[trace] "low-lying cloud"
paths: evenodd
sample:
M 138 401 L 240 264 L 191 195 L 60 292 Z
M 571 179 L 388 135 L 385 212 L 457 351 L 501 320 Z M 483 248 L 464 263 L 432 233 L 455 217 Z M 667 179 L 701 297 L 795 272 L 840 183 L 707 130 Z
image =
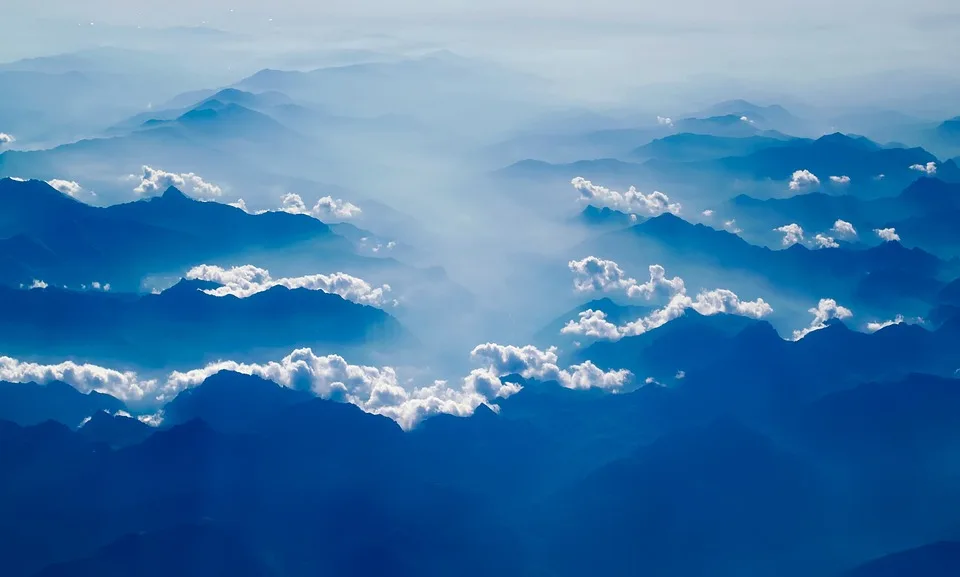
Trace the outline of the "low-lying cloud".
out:
M 63 381 L 83 392 L 96 391 L 145 406 L 170 402 L 179 392 L 199 385 L 210 376 L 222 371 L 230 371 L 259 377 L 292 389 L 308 391 L 321 398 L 354 404 L 367 412 L 390 417 L 406 429 L 412 429 L 424 419 L 437 414 L 468 416 L 483 403 L 498 411 L 493 402 L 521 391 L 521 385 L 502 381 L 500 377 L 516 373 L 526 377 L 557 381 L 565 387 L 579 389 L 595 387 L 611 390 L 622 388 L 631 378 L 629 371 L 603 371 L 588 362 L 563 369 L 558 368 L 555 349 L 541 351 L 533 347 L 514 347 L 489 343 L 477 346 L 470 355 L 475 359 L 484 362 L 486 366 L 471 371 L 457 387 L 445 381 L 435 381 L 430 385 L 409 389 L 401 384 L 394 368 L 352 365 L 339 355 L 317 355 L 309 348 L 296 349 L 278 361 L 263 363 L 216 362 L 197 369 L 171 372 L 163 380 L 143 378 L 133 371 L 120 371 L 89 364 L 78 364 L 71 361 L 47 365 L 25 362 L 9 357 L 0 357 L 0 380 L 23 383 Z
M 214 289 L 204 290 L 208 294 L 220 297 L 230 295 L 240 298 L 245 298 L 276 286 L 281 286 L 291 289 L 304 288 L 338 295 L 347 300 L 360 304 L 382 307 L 388 304 L 396 305 L 397 301 L 388 299 L 387 293 L 391 292 L 391 287 L 386 284 L 376 288 L 362 279 L 340 272 L 327 275 L 319 274 L 273 279 L 268 270 L 248 264 L 227 269 L 217 266 L 203 264 L 190 269 L 186 275 L 186 279 L 210 281 L 222 285 Z
M 340 220 L 352 218 L 358 216 L 362 211 L 359 207 L 347 201 L 340 199 L 334 199 L 330 196 L 321 197 L 313 207 L 308 209 L 301 196 L 295 193 L 286 193 L 281 199 L 280 211 L 296 214 L 305 214 L 323 221 L 330 220 Z
M 886 242 L 901 241 L 900 236 L 896 232 L 895 228 L 884 228 L 882 229 L 874 229 L 874 231 L 879 238 Z
M 937 165 L 934 161 L 930 161 L 925 164 L 916 164 L 909 166 L 910 169 L 915 171 L 922 172 L 928 175 L 935 175 L 937 171 Z
M 174 187 L 184 192 L 192 192 L 195 197 L 208 199 L 223 195 L 220 187 L 205 180 L 195 173 L 172 173 L 153 168 L 147 165 L 143 165 L 139 184 L 134 190 L 137 194 L 151 196 L 161 194 L 169 188 Z M 138 178 L 135 174 L 131 178 Z
M 808 170 L 804 169 L 795 171 L 792 175 L 789 184 L 789 189 L 793 191 L 802 191 L 818 187 L 821 184 L 819 178 Z
M 516 373 L 525 378 L 530 378 L 546 381 L 556 381 L 566 388 L 579 389 L 599 388 L 609 390 L 620 389 L 630 382 L 632 375 L 628 370 L 603 371 L 589 361 L 563 369 L 559 369 L 556 348 L 552 347 L 544 351 L 530 345 L 520 347 L 511 345 L 500 345 L 493 342 L 475 346 L 470 356 L 487 364 L 489 372 L 504 376 Z
M 678 203 L 672 203 L 666 194 L 656 191 L 646 194 L 642 193 L 632 186 L 624 193 L 619 192 L 593 183 L 581 177 L 576 177 L 570 182 L 580 193 L 580 201 L 600 208 L 606 207 L 621 212 L 653 217 L 666 213 L 679 214 L 682 206 Z
M 872 321 L 867 323 L 866 327 L 867 331 L 872 333 L 887 327 L 904 323 L 905 319 L 903 315 L 897 314 L 894 319 L 883 321 Z
M 845 174 L 840 176 L 830 176 L 829 178 L 832 183 L 839 185 L 846 185 L 851 182 L 851 178 Z
M 638 335 L 659 327 L 683 315 L 688 308 L 702 315 L 708 316 L 721 313 L 741 315 L 759 319 L 773 312 L 772 307 L 761 298 L 753 301 L 743 301 L 734 292 L 727 289 L 703 290 L 694 297 L 688 295 L 683 279 L 679 277 L 667 278 L 664 267 L 658 264 L 649 266 L 649 280 L 643 283 L 626 276 L 616 262 L 589 257 L 580 261 L 571 261 L 570 268 L 575 274 L 574 285 L 579 292 L 594 290 L 609 292 L 622 289 L 630 298 L 643 298 L 649 300 L 658 294 L 667 296 L 668 301 L 665 306 L 625 325 L 617 326 L 609 321 L 605 313 L 591 309 L 581 312 L 578 319 L 569 321 L 561 330 L 561 334 L 578 335 L 607 340 L 618 340 L 623 337 Z M 580 264 L 585 263 L 597 263 L 594 271 L 615 271 L 611 274 L 584 274 Z
M 773 229 L 777 232 L 783 233 L 782 246 L 788 247 L 798 243 L 802 243 L 804 239 L 804 232 L 801 226 L 795 223 L 792 223 Z
M 11 134 L 0 132 L 0 147 L 8 145 L 16 141 L 16 140 Z
M 839 248 L 839 243 L 837 243 L 833 237 L 827 236 L 821 233 L 817 233 L 813 239 L 814 245 L 818 248 L 822 249 L 829 248 Z
M 839 219 L 835 221 L 835 222 L 831 230 L 836 236 L 843 238 L 852 238 L 857 236 L 857 232 L 852 223 Z
M 826 328 L 828 321 L 834 319 L 840 320 L 852 317 L 853 314 L 851 310 L 838 304 L 834 299 L 828 298 L 820 299 L 817 306 L 808 310 L 814 317 L 809 326 L 802 329 L 795 330 L 793 333 L 793 340 L 800 340 L 812 332 Z

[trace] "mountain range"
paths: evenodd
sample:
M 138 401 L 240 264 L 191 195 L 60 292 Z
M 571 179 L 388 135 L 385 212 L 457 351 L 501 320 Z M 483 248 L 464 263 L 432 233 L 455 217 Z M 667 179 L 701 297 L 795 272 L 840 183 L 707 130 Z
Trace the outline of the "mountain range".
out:
M 348 301 L 338 295 L 316 290 L 278 286 L 241 298 L 232 295 L 214 296 L 202 291 L 218 287 L 215 283 L 182 280 L 177 284 L 157 294 L 132 294 L 91 290 L 75 291 L 51 287 L 31 290 L 0 288 L 0 346 L 7 354 L 23 358 L 57 359 L 75 355 L 103 364 L 127 362 L 143 367 L 196 366 L 225 358 L 241 360 L 278 353 L 282 355 L 296 348 L 306 346 L 325 351 L 342 353 L 375 343 L 396 346 L 409 335 L 395 318 L 381 309 Z
M 751 244 L 735 234 L 700 224 L 692 224 L 674 215 L 667 213 L 628 228 L 607 232 L 589 240 L 578 247 L 577 253 L 611 259 L 620 263 L 661 264 L 672 274 L 676 274 L 702 287 L 719 284 L 736 292 L 756 290 L 756 282 L 749 282 L 734 272 L 746 273 L 785 294 L 803 295 L 815 302 L 828 294 L 839 300 L 848 296 L 879 313 L 902 307 L 921 309 L 920 314 L 928 310 L 943 282 L 940 277 L 955 278 L 954 266 L 918 248 L 908 249 L 895 241 L 864 249 L 845 247 L 816 250 L 796 244 L 780 251 Z
M 4 179 L 0 181 L 0 204 L 4 209 L 0 222 L 0 252 L 3 265 L 0 280 L 7 285 L 29 284 L 36 279 L 58 285 L 77 286 L 93 282 L 108 283 L 120 290 L 138 290 L 145 275 L 166 272 L 174 274 L 208 259 L 240 256 L 255 250 L 269 250 L 307 242 L 316 243 L 318 249 L 332 255 L 353 253 L 351 243 L 331 232 L 327 225 L 311 217 L 277 212 L 254 215 L 224 204 L 193 200 L 172 186 L 159 197 L 101 208 L 82 203 L 56 190 L 45 182 Z
M 123 418 L 99 414 L 75 431 L 51 421 L 28 426 L 0 422 L 1 506 L 5 512 L 34 511 L 28 523 L 3 515 L 5 575 L 114 574 L 155 555 L 161 544 L 184 547 L 191 564 L 214 571 L 241 562 L 257 575 L 281 575 L 294 571 L 374 572 L 390 564 L 402 574 L 444 574 L 466 554 L 483 557 L 460 574 L 530 574 L 535 558 L 554 575 L 579 575 L 589 567 L 611 574 L 734 576 L 749 570 L 786 575 L 874 575 L 897 558 L 869 562 L 883 550 L 907 549 L 915 535 L 946 535 L 960 503 L 943 456 L 960 442 L 954 414 L 960 403 L 955 380 L 910 374 L 897 381 L 851 385 L 835 380 L 836 390 L 781 397 L 786 404 L 764 410 L 752 398 L 760 392 L 730 379 L 725 404 L 693 401 L 703 385 L 647 386 L 623 395 L 569 389 L 522 379 L 524 390 L 500 403 L 499 415 L 482 406 L 473 417 L 436 416 L 407 434 L 388 420 L 347 405 L 317 399 L 247 376 L 221 372 L 169 402 L 169 422 L 151 434 Z M 888 507 L 882 521 L 869 515 L 895 491 L 909 498 L 909 506 Z M 83 534 L 64 540 L 63 519 L 87 521 Z M 943 545 L 931 546 L 931 570 L 951 560 Z M 492 559 L 478 554 L 505 537 L 510 539 Z M 107 505 L 123 507 L 124 514 L 91 517 Z M 904 470 L 906 460 L 927 467 L 922 477 Z M 445 548 L 423 556 L 420 547 L 440 542 Z M 65 488 L 86 486 L 82 498 Z M 173 569 L 175 561 L 163 559 L 157 567 Z M 849 351 L 843 340 L 830 339 L 841 351 Z M 759 411 L 729 411 L 751 405 Z M 870 479 L 865 490 L 855 479 Z

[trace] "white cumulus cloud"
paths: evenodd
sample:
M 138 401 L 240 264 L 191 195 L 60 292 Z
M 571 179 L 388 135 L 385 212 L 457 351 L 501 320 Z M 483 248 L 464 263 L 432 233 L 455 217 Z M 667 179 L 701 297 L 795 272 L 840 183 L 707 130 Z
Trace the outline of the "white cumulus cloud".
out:
M 851 238 L 857 236 L 857 232 L 852 224 L 843 220 L 837 219 L 830 231 L 842 238 Z
M 83 197 L 95 198 L 97 195 L 92 191 L 86 190 L 78 182 L 59 179 L 53 179 L 47 182 L 51 187 L 66 195 L 76 199 L 82 200 Z
M 843 319 L 850 318 L 853 314 L 851 310 L 838 304 L 834 299 L 826 298 L 819 301 L 817 306 L 808 310 L 815 317 L 809 326 L 802 329 L 795 330 L 793 333 L 794 340 L 800 340 L 810 333 L 825 328 L 828 320 L 835 319 Z
M 171 187 L 175 187 L 183 192 L 191 192 L 199 198 L 211 198 L 218 197 L 223 193 L 219 186 L 208 182 L 195 173 L 171 173 L 145 165 L 143 165 L 139 185 L 133 190 L 140 195 L 154 195 L 161 194 Z M 133 178 L 137 178 L 134 174 Z
M 217 266 L 203 264 L 190 269 L 186 275 L 186 279 L 216 282 L 224 286 L 203 291 L 214 296 L 223 296 L 230 295 L 242 298 L 264 291 L 276 286 L 283 286 L 289 289 L 302 288 L 336 294 L 347 300 L 361 304 L 376 306 L 384 306 L 391 302 L 387 297 L 392 288 L 385 284 L 379 287 L 374 287 L 362 279 L 340 272 L 327 275 L 319 274 L 273 279 L 268 270 L 251 265 L 243 265 L 227 269 Z
M 712 209 L 707 209 L 701 212 L 701 213 L 703 217 L 709 218 L 713 216 L 714 212 Z
M 912 170 L 922 172 L 928 175 L 932 175 L 936 174 L 937 170 L 937 164 L 931 161 L 925 164 L 915 164 L 908 167 Z
M 673 126 L 673 122 L 671 118 L 667 117 L 659 116 L 657 116 L 657 122 L 659 125 L 666 126 Z
M 589 309 L 580 313 L 577 321 L 569 320 L 561 330 L 561 334 L 576 334 L 603 340 L 617 340 L 622 336 L 619 327 L 615 324 L 607 320 L 607 315 L 602 311 Z
M 576 177 L 570 182 L 580 193 L 580 201 L 601 208 L 605 207 L 629 214 L 638 214 L 646 216 L 656 216 L 666 213 L 679 214 L 682 206 L 678 203 L 671 203 L 669 197 L 658 190 L 645 195 L 632 186 L 624 193 L 618 192 L 605 187 L 593 184 L 592 182 L 581 177 Z
M 736 234 L 743 232 L 743 230 L 737 226 L 735 219 L 731 219 L 724 222 L 724 228 L 729 232 Z
M 873 229 L 879 238 L 886 242 L 899 241 L 901 240 L 899 235 L 896 232 L 895 228 L 885 228 L 881 229 Z
M 793 173 L 789 185 L 789 189 L 793 191 L 799 191 L 817 187 L 820 185 L 820 181 L 818 177 L 808 170 L 804 169 L 802 170 L 798 170 Z
M 16 141 L 16 140 L 11 134 L 0 132 L 0 147 L 10 144 Z
M 0 380 L 19 383 L 30 382 L 47 383 L 53 381 L 60 381 L 68 383 L 82 392 L 96 391 L 112 395 L 125 401 L 138 401 L 157 388 L 157 383 L 153 380 L 140 380 L 136 373 L 118 371 L 89 364 L 79 364 L 69 361 L 57 364 L 44 365 L 30 362 L 23 362 L 10 357 L 0 356 Z
M 798 243 L 802 243 L 804 239 L 804 231 L 797 223 L 792 223 L 773 229 L 774 231 L 783 233 L 782 246 L 788 247 Z
M 839 244 L 835 240 L 833 237 L 827 236 L 821 233 L 817 233 L 814 238 L 814 242 L 817 247 L 822 249 L 829 248 L 839 248 Z
M 296 214 L 305 214 L 321 220 L 328 220 L 335 219 L 339 220 L 353 218 L 362 212 L 360 208 L 350 202 L 339 199 L 334 199 L 330 196 L 321 197 L 313 207 L 308 209 L 301 196 L 295 193 L 286 193 L 281 199 L 280 211 Z
M 830 176 L 829 178 L 832 183 L 840 185 L 845 185 L 851 183 L 851 177 L 844 175 L 839 176 Z
M 589 361 L 563 369 L 558 366 L 558 359 L 555 346 L 543 351 L 531 345 L 519 347 L 512 345 L 500 345 L 493 342 L 476 346 L 471 353 L 472 357 L 489 365 L 489 371 L 500 376 L 518 374 L 523 377 L 549 381 L 556 381 L 566 388 L 577 389 L 599 388 L 610 390 L 620 389 L 631 381 L 632 374 L 626 370 L 603 371 Z
M 772 307 L 761 298 L 754 301 L 743 301 L 733 292 L 727 289 L 703 290 L 694 297 L 688 295 L 683 279 L 679 277 L 667 278 L 664 267 L 658 264 L 649 266 L 650 279 L 643 283 L 626 276 L 616 263 L 591 257 L 582 261 L 571 261 L 571 269 L 575 275 L 575 288 L 582 292 L 593 290 L 603 291 L 622 290 L 629 296 L 649 299 L 658 294 L 665 295 L 669 300 L 664 307 L 623 326 L 617 326 L 610 322 L 602 311 L 589 310 L 580 313 L 578 319 L 569 321 L 560 331 L 564 334 L 582 335 L 600 339 L 617 340 L 625 336 L 638 335 L 661 326 L 682 315 L 688 308 L 706 316 L 723 313 L 761 318 L 773 312 Z M 580 268 L 575 265 L 592 259 L 604 265 L 597 270 L 616 271 L 612 274 L 596 274 L 586 277 L 580 275 Z

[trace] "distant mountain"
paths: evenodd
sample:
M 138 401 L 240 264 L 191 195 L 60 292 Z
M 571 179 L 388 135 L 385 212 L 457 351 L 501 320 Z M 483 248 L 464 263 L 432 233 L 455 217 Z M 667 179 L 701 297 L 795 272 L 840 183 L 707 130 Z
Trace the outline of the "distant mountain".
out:
M 84 394 L 68 384 L 58 381 L 52 381 L 46 384 L 29 383 L 13 383 L 0 381 L 0 420 L 10 421 L 23 426 L 37 425 L 51 419 L 72 428 L 79 427 L 84 419 L 97 413 L 105 411 L 112 413 L 126 408 L 123 402 L 111 396 L 96 392 Z
M 960 116 L 943 121 L 936 129 L 937 135 L 943 140 L 951 143 L 956 146 L 960 147 Z
M 221 203 L 195 201 L 172 187 L 161 196 L 130 203 L 98 208 L 75 201 L 42 182 L 1 179 L 0 184 L 0 204 L 4 216 L 0 218 L 0 260 L 3 265 L 0 281 L 9 285 L 30 284 L 34 278 L 58 285 L 77 286 L 94 282 L 109 283 L 117 289 L 139 289 L 142 278 L 149 273 L 175 273 L 205 260 L 241 254 L 253 250 L 269 250 L 306 242 L 316 242 L 329 254 L 352 254 L 352 244 L 332 233 L 326 224 L 307 216 L 275 212 L 253 215 Z
M 601 175 L 606 179 L 615 179 L 619 181 L 629 181 L 646 171 L 644 165 L 633 162 L 627 162 L 610 158 L 603 158 L 595 160 L 582 160 L 570 163 L 556 164 L 532 159 L 522 160 L 494 172 L 496 175 L 514 178 L 540 179 L 545 178 L 555 179 L 558 183 L 565 180 L 568 185 L 570 179 L 584 174 Z
M 810 466 L 753 430 L 725 419 L 703 428 L 667 435 L 629 457 L 610 463 L 575 485 L 544 502 L 543 524 L 535 529 L 543 535 L 544 550 L 537 552 L 555 574 L 573 575 L 580 574 L 626 575 L 641 570 L 645 575 L 730 576 L 751 572 L 800 577 L 817 565 L 808 552 L 826 542 L 824 521 L 827 513 L 821 483 Z M 765 553 L 759 557 L 754 552 L 758 539 Z
M 535 158 L 555 163 L 574 162 L 581 159 L 592 158 L 618 158 L 628 156 L 630 151 L 657 139 L 667 137 L 673 132 L 673 128 L 661 126 L 645 128 L 612 128 L 596 130 L 579 130 L 571 133 L 563 132 L 558 134 L 556 125 L 552 124 L 540 127 L 528 134 L 524 134 L 496 144 L 485 149 L 485 155 L 493 165 L 499 166 L 530 158 Z
M 706 134 L 680 133 L 658 139 L 632 150 L 631 156 L 646 159 L 655 158 L 681 162 L 698 161 L 751 154 L 763 149 L 783 146 L 793 143 L 797 139 L 792 139 L 753 135 L 741 137 L 718 136 Z
M 960 443 L 960 428 L 953 416 L 960 407 L 960 379 L 911 374 L 898 381 L 865 384 L 825 396 L 804 409 L 801 414 L 802 427 L 809 443 L 813 444 L 821 454 L 835 456 L 840 459 L 881 460 L 890 463 L 898 461 L 902 463 L 924 461 L 932 468 L 937 455 L 945 447 Z
M 476 120 L 485 120 L 501 126 L 510 121 L 517 102 L 528 100 L 544 88 L 542 80 L 512 71 L 493 64 L 442 51 L 414 58 L 387 62 L 372 62 L 322 68 L 306 72 L 265 69 L 238 82 L 234 87 L 251 92 L 279 91 L 303 102 L 318 104 L 339 110 L 350 116 L 374 116 L 390 112 L 433 120 L 446 119 L 473 106 Z M 514 102 L 504 102 L 504 92 L 495 86 L 510 86 L 510 96 Z M 502 112 L 499 119 L 493 118 L 491 103 Z
M 725 203 L 720 211 L 724 217 L 735 217 L 738 222 L 762 228 L 766 232 L 787 222 L 795 222 L 811 235 L 818 231 L 841 240 L 853 240 L 870 244 L 879 240 L 872 238 L 872 229 L 895 227 L 907 246 L 917 246 L 938 254 L 943 254 L 960 242 L 960 237 L 953 235 L 946 224 L 953 221 L 949 216 L 960 209 L 960 185 L 949 183 L 935 177 L 922 177 L 913 182 L 897 196 L 866 200 L 850 194 L 838 195 L 815 192 L 800 194 L 788 198 L 759 200 L 741 194 Z M 850 222 L 860 234 L 860 239 L 846 239 L 830 231 L 837 219 Z
M 841 577 L 952 577 L 960 573 L 960 542 L 943 541 L 908 550 L 894 553 L 866 563 L 854 569 L 844 573 Z
M 845 175 L 851 177 L 851 184 L 874 182 L 878 175 L 883 174 L 888 184 L 905 186 L 919 175 L 909 167 L 913 165 L 936 162 L 937 158 L 922 148 L 884 148 L 865 138 L 836 133 L 824 136 L 814 141 L 795 141 L 785 146 L 764 149 L 747 155 L 719 160 L 719 165 L 725 169 L 736 173 L 777 180 L 788 180 L 794 171 L 804 169 L 816 174 L 823 184 L 832 175 Z
M 774 250 L 750 244 L 737 235 L 700 224 L 694 225 L 672 214 L 664 214 L 627 229 L 606 233 L 584 243 L 578 250 L 584 254 L 593 254 L 621 262 L 660 263 L 672 273 L 684 277 L 697 275 L 687 281 L 697 282 L 711 271 L 723 277 L 730 277 L 730 270 L 747 272 L 769 281 L 776 288 L 818 299 L 824 294 L 852 294 L 860 283 L 867 282 L 869 276 L 887 272 L 896 274 L 877 277 L 898 283 L 907 283 L 917 289 L 911 296 L 922 301 L 934 297 L 928 292 L 939 290 L 937 278 L 944 265 L 938 258 L 920 249 L 908 249 L 897 242 L 889 242 L 863 250 L 855 250 L 845 247 L 826 250 L 811 250 L 798 244 L 782 250 Z M 901 302 L 902 289 L 873 281 L 872 304 L 887 307 Z M 727 287 L 737 290 L 738 285 Z
M 796 116 L 780 105 L 758 105 L 742 99 L 736 99 L 718 103 L 699 112 L 694 116 L 701 117 L 732 116 L 739 118 L 746 117 L 753 125 L 769 130 L 776 130 L 791 134 L 803 135 L 809 131 L 808 123 Z
M 189 577 L 269 577 L 276 574 L 266 560 L 259 558 L 250 545 L 233 533 L 208 522 L 180 525 L 156 531 L 142 532 L 126 535 L 94 552 L 91 556 L 73 561 L 54 564 L 36 573 L 34 577 L 122 577 L 128 575 L 147 577 L 163 577 L 174 575 Z
M 228 432 L 242 431 L 261 420 L 275 416 L 290 406 L 310 400 L 314 397 L 309 393 L 284 387 L 258 377 L 223 371 L 207 378 L 202 385 L 181 392 L 164 407 L 164 425 L 180 425 L 199 418 L 217 430 Z
M 94 413 L 79 429 L 80 435 L 89 441 L 95 443 L 102 443 L 115 449 L 137 444 L 149 437 L 156 429 L 139 421 L 138 419 L 121 415 L 112 415 L 103 410 Z
M 0 345 L 7 354 L 29 358 L 41 354 L 49 360 L 76 354 L 106 364 L 118 362 L 134 362 L 139 365 L 156 366 L 172 363 L 196 364 L 225 358 L 242 359 L 255 351 L 285 354 L 296 347 L 311 346 L 343 351 L 373 342 L 398 344 L 408 334 L 397 320 L 381 309 L 350 302 L 337 295 L 309 289 L 292 289 L 276 286 L 245 298 L 208 295 L 196 281 L 182 281 L 177 285 L 158 294 L 131 294 L 97 291 L 73 291 L 55 288 L 27 290 L 0 287 Z
M 770 136 L 780 138 L 790 138 L 785 135 L 776 131 L 762 129 L 750 119 L 738 114 L 728 114 L 701 118 L 684 118 L 674 123 L 676 129 L 681 133 L 690 133 L 720 137 L 742 138 L 756 136 Z
M 585 303 L 559 316 L 536 333 L 534 337 L 536 342 L 546 345 L 557 344 L 564 341 L 589 340 L 581 337 L 562 335 L 560 331 L 569 321 L 576 321 L 580 313 L 590 309 L 604 312 L 607 316 L 607 320 L 612 323 L 621 324 L 634 320 L 651 312 L 653 308 L 648 306 L 626 305 L 621 305 L 608 298 L 600 298 Z
M 629 227 L 647 218 L 635 215 L 631 215 L 605 207 L 599 208 L 592 205 L 589 205 L 581 211 L 575 220 L 592 227 L 603 229 L 615 229 Z

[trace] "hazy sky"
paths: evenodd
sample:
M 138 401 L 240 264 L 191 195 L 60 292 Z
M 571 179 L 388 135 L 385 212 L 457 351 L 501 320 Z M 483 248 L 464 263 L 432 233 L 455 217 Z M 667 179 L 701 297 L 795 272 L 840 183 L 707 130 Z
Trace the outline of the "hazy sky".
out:
M 597 100 L 622 100 L 636 87 L 706 75 L 742 79 L 759 89 L 789 94 L 799 86 L 810 92 L 821 82 L 826 95 L 837 78 L 888 71 L 933 72 L 956 77 L 960 47 L 960 4 L 949 0 L 741 0 L 737 2 L 706 0 L 639 1 L 623 0 L 484 0 L 419 0 L 399 2 L 384 0 L 135 0 L 124 2 L 113 0 L 3 0 L 6 41 L 0 44 L 0 60 L 60 52 L 84 46 L 125 43 L 137 37 L 136 27 L 203 26 L 245 33 L 265 45 L 279 43 L 316 47 L 347 43 L 353 47 L 401 46 L 419 42 L 471 54 L 488 54 L 563 81 L 573 93 L 592 96 Z M 110 24 L 133 27 L 122 33 Z

